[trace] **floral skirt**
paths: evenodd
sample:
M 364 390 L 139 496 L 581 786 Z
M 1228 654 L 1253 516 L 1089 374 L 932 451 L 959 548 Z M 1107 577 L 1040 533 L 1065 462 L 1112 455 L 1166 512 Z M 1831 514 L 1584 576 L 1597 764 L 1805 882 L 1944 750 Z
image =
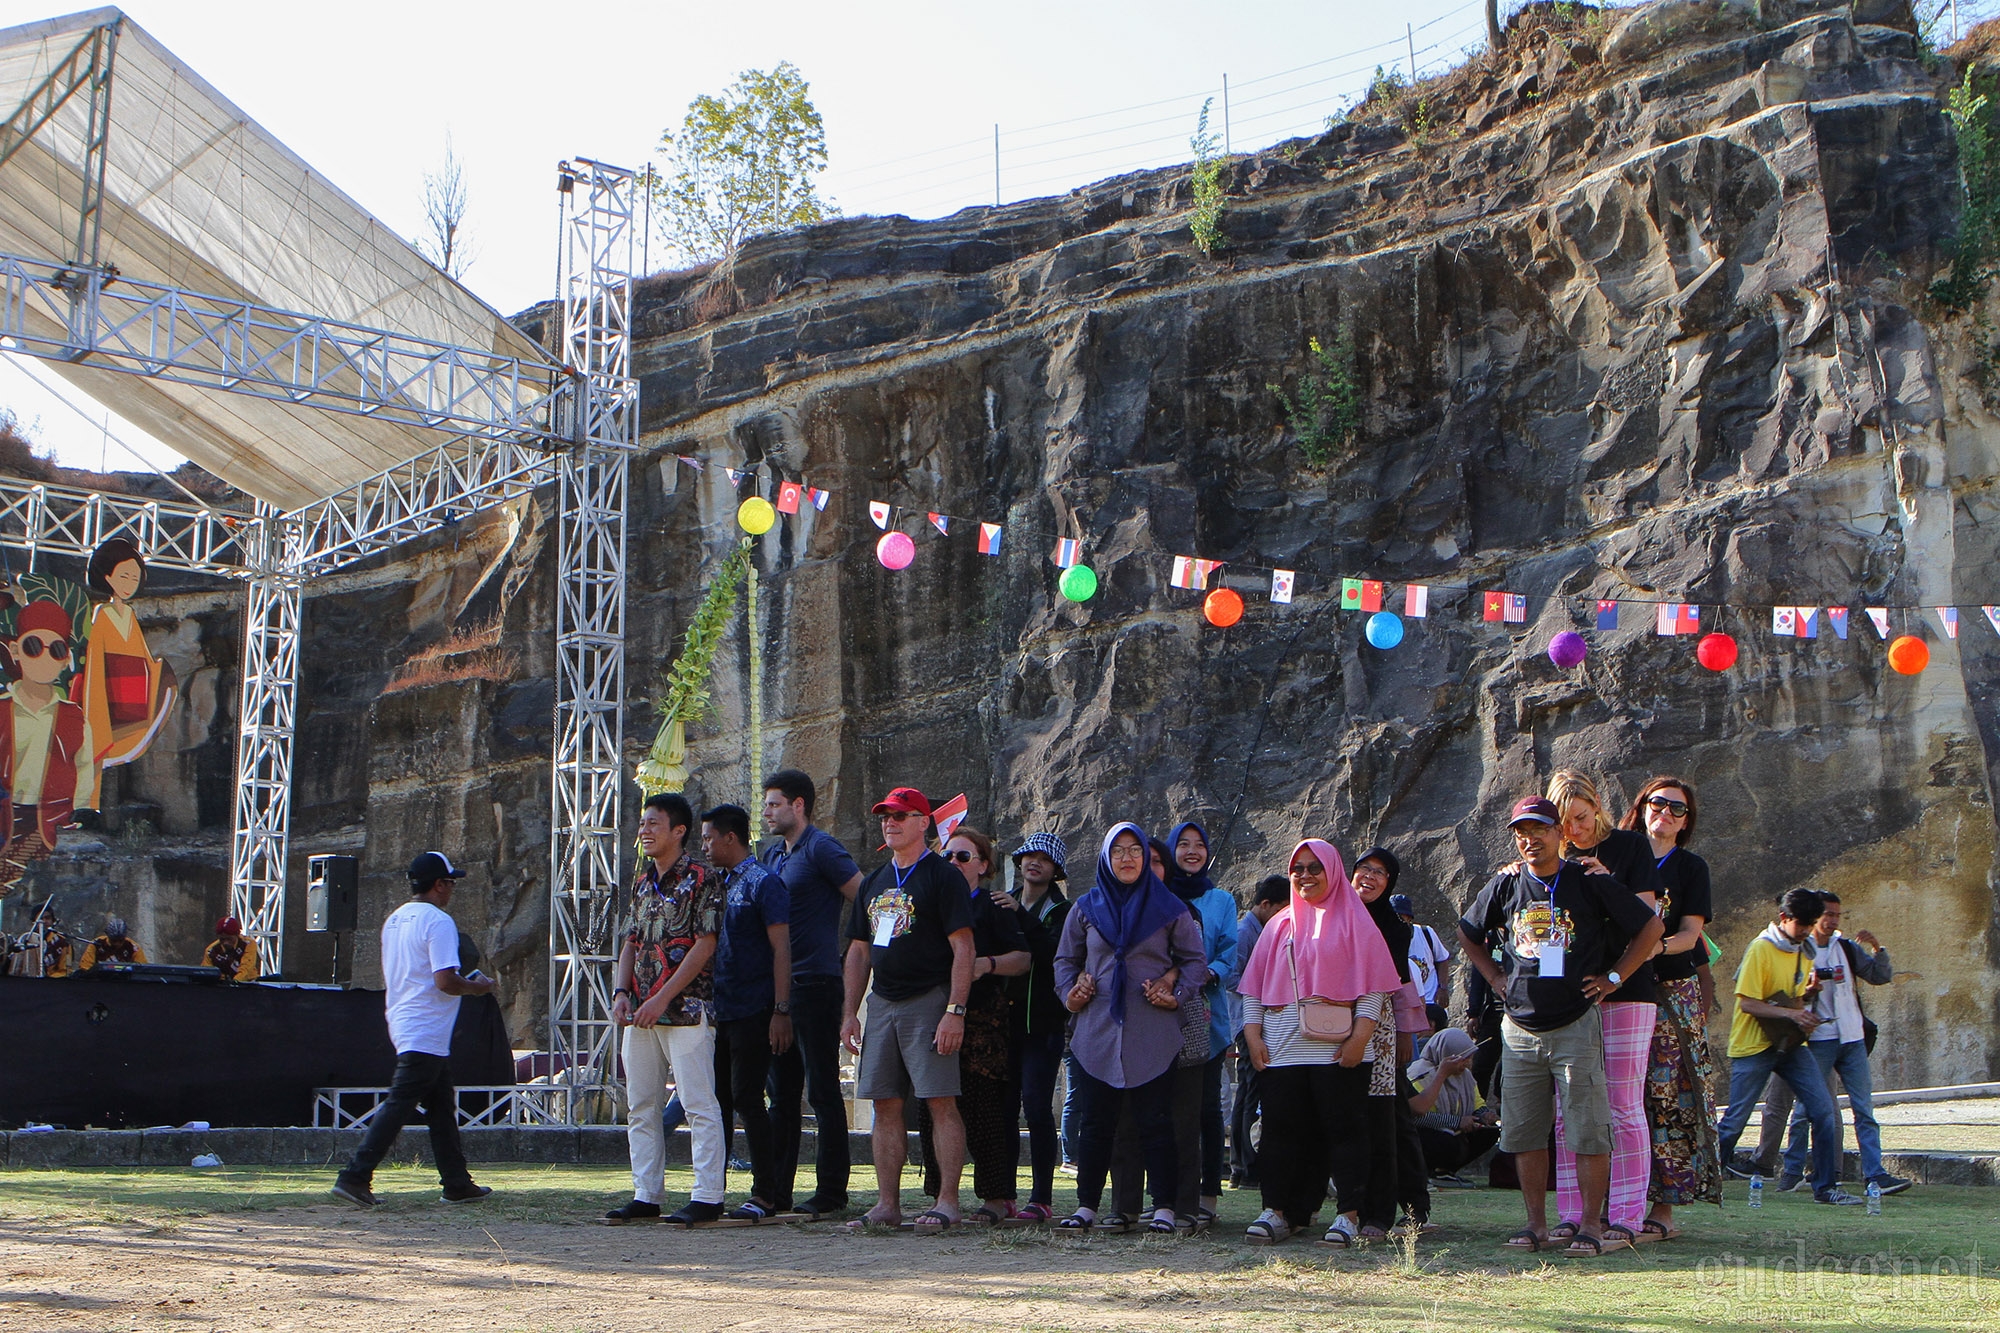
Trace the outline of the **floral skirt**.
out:
M 1657 981 L 1658 1007 L 1646 1084 L 1646 1109 L 1651 1132 L 1651 1178 L 1648 1194 L 1650 1202 L 1671 1205 L 1721 1201 L 1721 1175 L 1713 1107 L 1709 1091 L 1712 1067 L 1697 979 Z

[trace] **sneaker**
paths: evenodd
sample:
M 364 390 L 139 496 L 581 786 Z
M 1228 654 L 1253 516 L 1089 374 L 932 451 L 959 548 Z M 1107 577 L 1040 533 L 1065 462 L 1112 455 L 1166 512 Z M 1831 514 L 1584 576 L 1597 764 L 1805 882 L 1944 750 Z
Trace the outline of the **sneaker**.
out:
M 1804 1181 L 1804 1177 L 1785 1172 L 1778 1179 L 1775 1185 L 1775 1191 L 1783 1193 L 1792 1192 L 1800 1188 Z
M 724 1205 L 718 1202 L 710 1203 L 692 1201 L 661 1220 L 667 1224 L 685 1226 L 715 1221 L 724 1216 Z
M 1858 1206 L 1865 1205 L 1866 1199 L 1848 1193 L 1836 1186 L 1826 1192 L 1815 1194 L 1815 1202 L 1837 1206 Z
M 1072 1162 L 1065 1161 L 1059 1165 L 1058 1170 L 1063 1174 L 1067 1176 L 1074 1177 L 1078 1175 L 1078 1168 L 1076 1164 Z
M 662 1211 L 658 1204 L 635 1199 L 606 1213 L 603 1219 L 606 1225 L 621 1225 L 656 1222 L 661 1219 Z
M 1869 1183 L 1876 1185 L 1880 1194 L 1884 1196 L 1892 1195 L 1908 1190 L 1913 1182 L 1909 1179 L 1884 1172 L 1872 1178 Z
M 1768 1179 L 1772 1173 L 1766 1171 L 1752 1158 L 1746 1154 L 1738 1153 L 1725 1167 L 1726 1172 L 1735 1178 L 1747 1180 L 1755 1176 L 1761 1175 Z
M 366 1209 L 376 1206 L 377 1201 L 368 1184 L 340 1176 L 331 1188 L 330 1193 L 337 1198 L 361 1208 Z
M 729 1157 L 727 1161 L 727 1168 L 732 1171 L 741 1172 L 752 1172 L 753 1164 L 746 1159 L 738 1157 Z
M 444 1189 L 440 1197 L 444 1203 L 456 1205 L 477 1202 L 486 1198 L 492 1193 L 491 1187 L 481 1186 L 468 1181 L 464 1186 Z

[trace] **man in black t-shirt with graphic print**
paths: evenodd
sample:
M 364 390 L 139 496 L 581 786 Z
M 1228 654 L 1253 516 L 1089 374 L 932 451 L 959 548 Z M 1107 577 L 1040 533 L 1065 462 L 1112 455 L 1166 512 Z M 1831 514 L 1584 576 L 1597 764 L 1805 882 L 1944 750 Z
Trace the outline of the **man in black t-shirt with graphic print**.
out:
M 957 1104 L 960 1087 L 958 1059 L 973 968 L 972 909 L 964 878 L 928 849 L 931 806 L 920 790 L 898 787 L 873 808 L 892 858 L 863 881 L 848 915 L 843 1044 L 860 1055 L 854 1095 L 873 1101 L 873 1151 L 879 1199 L 863 1221 L 889 1226 L 901 1222 L 900 1185 L 906 1150 L 904 1103 L 911 1095 L 925 1100 L 932 1114 L 940 1180 L 937 1206 L 915 1220 L 919 1230 L 939 1231 L 959 1221 L 958 1189 L 966 1154 L 965 1130 Z M 865 1042 L 858 1012 L 866 992 L 869 1010 Z
M 1509 823 L 1520 859 L 1519 869 L 1494 876 L 1472 901 L 1458 924 L 1460 939 L 1469 961 L 1504 1000 L 1501 1150 L 1514 1154 L 1530 1225 L 1507 1240 L 1512 1247 L 1537 1250 L 1547 1241 L 1546 1196 L 1555 1086 L 1561 1094 L 1566 1145 L 1575 1153 L 1584 1216 L 1568 1253 L 1593 1256 L 1627 1243 L 1602 1235 L 1612 1141 L 1602 1028 L 1597 1006 L 1651 955 L 1664 930 L 1659 917 L 1621 882 L 1561 860 L 1560 814 L 1549 799 L 1532 795 L 1515 804 Z M 1498 963 L 1482 944 L 1497 931 L 1502 957 Z M 1607 955 L 1621 937 L 1628 943 L 1616 960 Z

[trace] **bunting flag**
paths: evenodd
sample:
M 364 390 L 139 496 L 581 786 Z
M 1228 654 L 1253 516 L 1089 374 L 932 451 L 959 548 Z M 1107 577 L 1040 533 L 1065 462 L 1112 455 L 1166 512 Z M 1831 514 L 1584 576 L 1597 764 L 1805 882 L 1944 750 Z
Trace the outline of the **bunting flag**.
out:
M 1175 556 L 1171 578 L 1172 586 L 1194 590 L 1205 590 L 1208 577 L 1222 562 L 1191 557 Z
M 1772 631 L 1774 635 L 1790 637 L 1797 633 L 1797 616 L 1796 609 L 1792 607 L 1774 607 L 1772 614 Z
M 1410 618 L 1428 618 L 1428 585 L 1407 585 L 1405 592 L 1405 615 Z
M 1982 610 L 1997 634 L 2000 634 L 2000 606 L 1983 606 Z
M 982 555 L 996 556 L 1000 554 L 1002 531 L 1001 525 L 981 522 L 979 528 L 978 550 Z
M 1290 604 L 1293 600 L 1295 571 L 1274 569 L 1272 573 L 1270 600 L 1274 603 Z
M 948 842 L 956 828 L 967 816 L 969 807 L 966 795 L 962 793 L 934 809 L 933 813 L 939 844 Z
M 1499 592 L 1487 592 L 1483 599 L 1483 620 L 1487 622 L 1502 622 L 1505 614 L 1505 602 L 1506 594 Z
M 1804 639 L 1816 639 L 1818 608 L 1814 607 L 1795 607 L 1797 631 L 1796 637 Z
M 1658 605 L 1656 617 L 1656 633 L 1663 636 L 1699 633 L 1699 606 L 1691 604 L 1667 604 Z
M 740 485 L 742 479 L 746 474 L 744 470 L 726 466 L 725 472 L 732 486 Z
M 1880 638 L 1886 641 L 1890 636 L 1890 626 L 1887 608 L 1873 607 L 1868 607 L 1865 612 L 1876 629 Z
M 1356 579 L 1342 579 L 1342 609 L 1350 611 L 1377 612 L 1381 610 L 1384 587 L 1382 582 Z
M 693 470 L 700 472 L 704 470 L 704 464 L 698 457 L 684 455 L 676 455 L 677 460 Z
M 1599 599 L 1596 604 L 1596 629 L 1602 633 L 1618 629 L 1619 613 L 1619 603 L 1615 600 Z
M 944 515 L 934 512 L 927 512 L 927 519 L 942 535 L 948 535 L 949 516 Z
M 868 507 L 871 520 L 881 529 L 886 530 L 889 524 L 892 510 L 889 504 L 877 501 L 870 501 Z
M 1958 637 L 1958 612 L 1955 606 L 1935 607 L 1935 609 L 1943 630 L 1947 638 L 1954 640 Z
M 1835 633 L 1838 638 L 1844 641 L 1848 638 L 1848 625 L 1849 609 L 1845 607 L 1831 607 L 1827 609 L 1827 618 Z
M 830 493 L 826 490 L 808 487 L 806 491 L 806 499 L 817 511 L 824 511 L 830 499 Z
M 1058 539 L 1052 555 L 1053 563 L 1060 568 L 1068 569 L 1080 562 L 1080 543 L 1074 539 Z
M 1525 623 L 1527 616 L 1527 608 L 1525 595 L 1508 593 L 1503 595 L 1503 622 L 1508 623 Z
M 790 481 L 781 481 L 775 503 L 776 510 L 781 513 L 794 515 L 798 513 L 802 495 L 802 488 L 798 483 Z

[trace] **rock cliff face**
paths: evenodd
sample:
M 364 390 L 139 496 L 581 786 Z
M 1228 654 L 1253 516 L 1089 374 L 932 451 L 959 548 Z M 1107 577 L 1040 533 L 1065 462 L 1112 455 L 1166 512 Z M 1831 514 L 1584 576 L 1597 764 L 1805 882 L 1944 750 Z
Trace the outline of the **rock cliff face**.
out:
M 751 242 L 729 267 L 649 279 L 636 312 L 645 413 L 631 512 L 628 747 L 636 760 L 654 729 L 646 701 L 734 527 L 724 464 L 806 479 L 834 496 L 758 542 L 765 753 L 746 753 L 748 637 L 718 662 L 717 717 L 691 730 L 695 796 L 754 801 L 754 772 L 793 763 L 822 778 L 822 819 L 867 857 L 867 803 L 895 783 L 969 795 L 974 822 L 1007 837 L 1053 825 L 1084 876 L 1107 823 L 1202 817 L 1218 840 L 1222 882 L 1247 888 L 1309 831 L 1352 851 L 1381 840 L 1403 851 L 1420 917 L 1441 926 L 1506 852 L 1500 809 L 1560 766 L 1594 772 L 1621 798 L 1658 771 L 1700 786 L 1699 849 L 1716 869 L 1719 941 L 1734 959 L 1787 886 L 1830 886 L 1895 955 L 1898 980 L 1869 999 L 1886 1032 L 1879 1078 L 1904 1085 L 1993 1077 L 1996 1029 L 1994 760 L 2000 640 L 1970 614 L 1960 639 L 1933 639 L 1929 671 L 1896 677 L 1858 610 L 1851 639 L 1774 640 L 1768 606 L 2000 603 L 2000 432 L 1983 400 L 1977 339 L 1921 301 L 1957 224 L 1953 141 L 1903 3 L 1664 3 L 1627 15 L 1529 13 L 1504 54 L 1365 109 L 1316 138 L 1230 161 L 1225 247 L 1208 257 L 1191 243 L 1186 172 L 1139 173 L 1050 199 L 930 221 L 862 217 Z M 454 912 L 499 964 L 519 1045 L 543 1008 L 552 510 L 546 495 L 316 589 L 310 600 L 298 851 L 361 849 L 369 873 L 365 929 L 394 904 L 401 862 L 432 842 L 463 850 L 483 877 Z M 1307 339 L 1352 328 L 1365 395 L 1362 431 L 1325 471 L 1308 471 L 1267 386 L 1308 370 Z M 1713 674 L 1634 606 L 1577 671 L 1557 672 L 1541 650 L 1598 596 L 1719 604 L 1742 660 Z M 1298 600 L 1274 607 L 1247 572 L 1244 622 L 1220 632 L 1166 578 L 1176 553 L 1299 571 Z M 924 530 L 911 569 L 890 574 L 872 558 L 871 499 L 1007 524 L 1000 559 Z M 1374 651 L 1335 604 L 1342 575 L 1436 584 L 1431 613 L 1394 652 Z M 194 752 L 225 759 L 234 706 L 232 619 L 213 611 L 214 713 Z M 206 878 L 157 897 L 215 898 L 220 851 L 212 802 L 178 825 Z M 1079 537 L 1104 589 L 1083 607 L 1055 595 L 1054 538 Z M 37 873 L 49 887 L 138 854 L 114 839 Z M 1526 593 L 1528 625 L 1487 625 L 1464 587 Z M 496 626 L 427 673 L 398 664 L 457 628 Z M 210 611 L 157 603 L 149 628 L 169 636 Z M 324 942 L 302 940 L 301 971 L 325 964 Z M 373 975 L 364 928 L 355 975 Z

